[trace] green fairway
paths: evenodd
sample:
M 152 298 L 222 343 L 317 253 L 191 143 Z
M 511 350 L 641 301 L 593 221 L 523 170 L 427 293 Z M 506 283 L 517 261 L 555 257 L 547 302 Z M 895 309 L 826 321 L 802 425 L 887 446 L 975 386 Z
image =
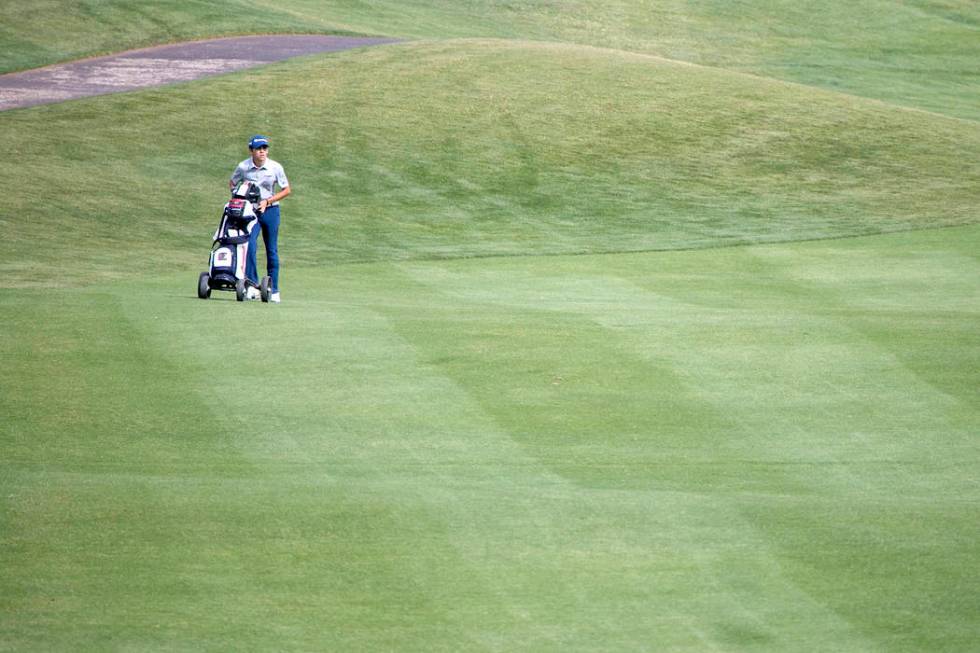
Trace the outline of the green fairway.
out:
M 818 11 L 790 2 L 469 1 L 83 2 L 0 3 L 0 71 L 179 39 L 258 32 L 379 34 L 409 42 L 299 59 L 187 84 L 0 113 L 0 130 L 11 171 L 0 217 L 0 651 L 563 651 L 968 652 L 980 643 L 980 393 L 980 97 L 977 5 L 963 0 L 827 2 Z M 295 190 L 283 203 L 281 306 L 239 302 L 223 291 L 202 302 L 195 293 L 232 172 L 253 132 L 268 134 Z
M 451 650 L 967 650 L 976 639 L 976 388 L 980 380 L 977 227 L 817 244 L 766 246 L 700 252 L 362 265 L 289 271 L 283 306 L 237 305 L 227 292 L 206 303 L 192 297 L 190 275 L 39 295 L 25 289 L 3 293 L 5 382 L 4 551 L 1 641 L 13 649 L 140 648 L 350 649 Z M 232 345 L 242 333 L 260 334 L 243 356 Z

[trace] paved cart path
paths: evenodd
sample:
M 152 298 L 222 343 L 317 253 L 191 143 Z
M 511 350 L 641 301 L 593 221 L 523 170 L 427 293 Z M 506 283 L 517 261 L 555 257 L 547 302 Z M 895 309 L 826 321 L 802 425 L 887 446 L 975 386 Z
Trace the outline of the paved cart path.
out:
M 4 110 L 57 102 L 78 98 L 126 91 L 195 79 L 261 65 L 298 56 L 397 42 L 398 39 L 309 35 L 265 35 L 215 39 L 160 46 L 87 59 L 20 72 L 0 75 L 0 110 Z

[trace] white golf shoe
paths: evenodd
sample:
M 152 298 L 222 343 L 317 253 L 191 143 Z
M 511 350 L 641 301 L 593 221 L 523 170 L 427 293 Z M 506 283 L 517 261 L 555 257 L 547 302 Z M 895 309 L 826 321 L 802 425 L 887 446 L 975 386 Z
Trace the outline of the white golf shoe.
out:
M 280 293 L 278 292 L 273 292 L 270 297 L 270 302 L 273 303 L 277 303 L 275 304 L 281 303 Z
M 246 297 L 247 300 L 255 300 L 260 298 L 261 296 L 259 289 L 251 286 L 249 286 L 247 290 Z

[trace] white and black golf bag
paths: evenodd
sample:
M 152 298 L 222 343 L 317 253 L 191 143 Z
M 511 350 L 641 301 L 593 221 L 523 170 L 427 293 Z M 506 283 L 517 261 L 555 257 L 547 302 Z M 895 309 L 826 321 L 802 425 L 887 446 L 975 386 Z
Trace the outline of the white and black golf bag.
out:
M 214 234 L 208 272 L 202 273 L 199 279 L 198 295 L 203 299 L 209 298 L 211 290 L 234 290 L 240 295 L 246 288 L 245 270 L 251 233 L 257 226 L 259 216 L 256 210 L 260 197 L 259 187 L 252 182 L 244 181 L 235 188 L 231 200 L 225 205 L 220 223 Z

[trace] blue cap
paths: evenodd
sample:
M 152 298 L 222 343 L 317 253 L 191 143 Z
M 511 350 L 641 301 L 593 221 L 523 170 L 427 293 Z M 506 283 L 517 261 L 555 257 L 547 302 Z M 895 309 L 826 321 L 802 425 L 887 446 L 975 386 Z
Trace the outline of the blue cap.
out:
M 268 139 L 264 136 L 260 135 L 256 135 L 251 138 L 248 145 L 249 149 L 254 149 L 260 147 L 268 147 L 269 143 Z

